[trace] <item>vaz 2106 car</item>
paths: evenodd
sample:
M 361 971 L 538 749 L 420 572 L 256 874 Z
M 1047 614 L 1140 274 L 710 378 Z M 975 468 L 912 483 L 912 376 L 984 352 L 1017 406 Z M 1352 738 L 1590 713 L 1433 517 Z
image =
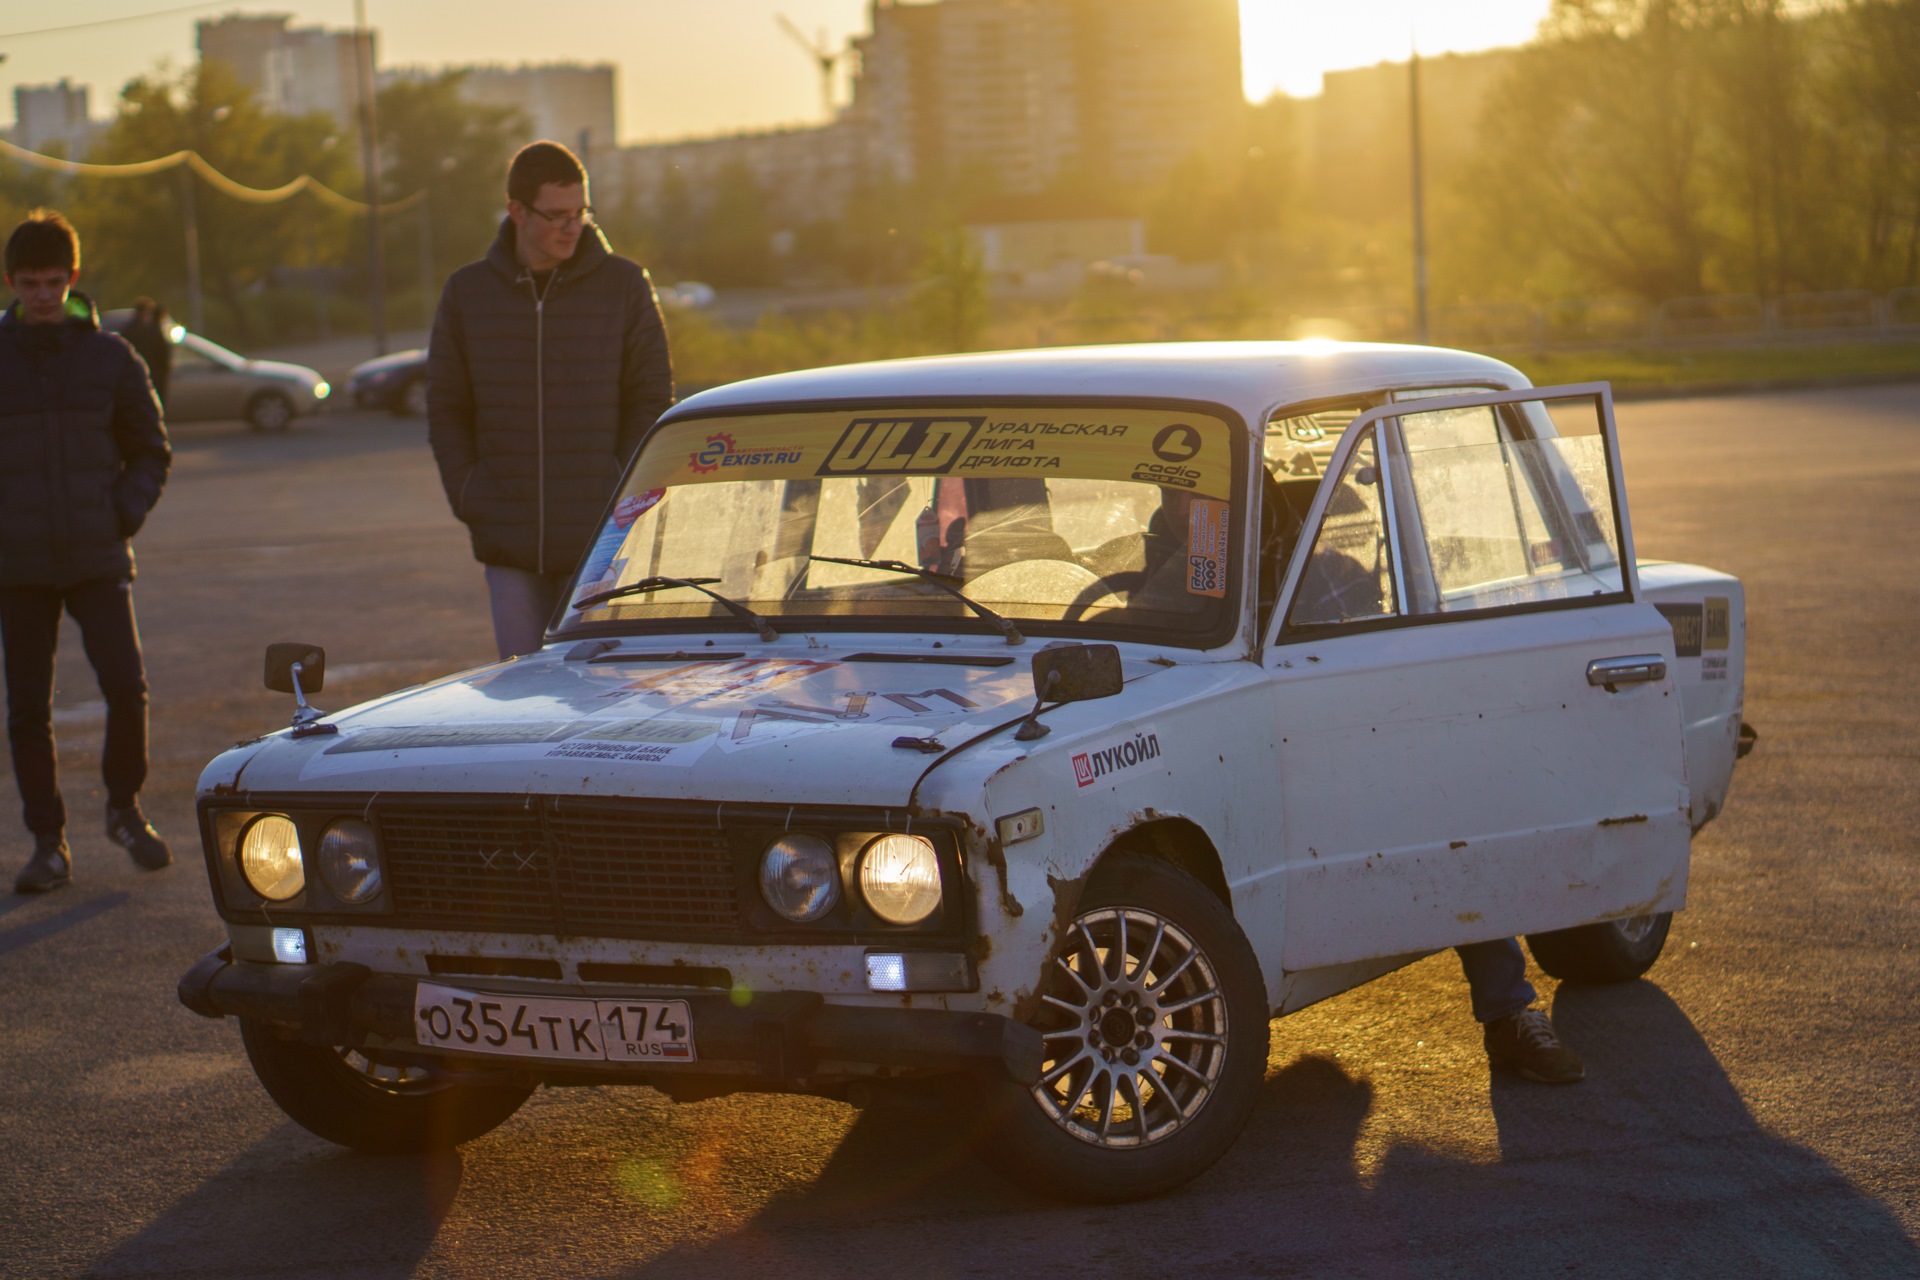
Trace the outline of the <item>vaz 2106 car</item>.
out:
M 961 1080 L 1013 1175 L 1056 1194 L 1109 1200 L 1160 1193 L 1210 1166 L 1246 1124 L 1267 1064 L 1270 1021 L 1453 945 L 1526 933 L 1543 968 L 1566 979 L 1627 980 L 1652 965 L 1687 886 L 1690 835 L 1722 807 L 1742 739 L 1743 593 L 1737 580 L 1701 567 L 1636 561 L 1606 387 L 1532 388 L 1508 365 L 1466 353 L 1409 347 L 1247 344 L 1064 350 L 905 361 L 789 374 L 715 389 L 676 406 L 647 436 L 541 650 L 325 716 L 300 702 L 294 727 L 224 753 L 204 771 L 198 799 L 207 864 L 230 941 L 182 979 L 181 999 L 199 1013 L 236 1016 L 259 1079 L 290 1116 L 326 1139 L 377 1152 L 458 1144 L 500 1124 L 540 1085 L 639 1083 L 686 1100 L 750 1088 L 864 1098 Z M 324 654 L 296 644 L 269 655 L 273 684 L 319 689 Z

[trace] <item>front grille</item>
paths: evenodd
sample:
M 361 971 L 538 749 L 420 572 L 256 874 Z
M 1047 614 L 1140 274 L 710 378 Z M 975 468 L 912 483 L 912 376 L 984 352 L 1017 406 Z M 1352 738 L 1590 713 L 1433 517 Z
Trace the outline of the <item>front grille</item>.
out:
M 595 803 L 534 798 L 528 801 L 478 801 L 462 805 L 374 804 L 397 916 L 410 924 L 589 936 L 640 936 L 737 929 L 741 919 L 734 862 L 725 834 L 712 820 L 617 802 Z

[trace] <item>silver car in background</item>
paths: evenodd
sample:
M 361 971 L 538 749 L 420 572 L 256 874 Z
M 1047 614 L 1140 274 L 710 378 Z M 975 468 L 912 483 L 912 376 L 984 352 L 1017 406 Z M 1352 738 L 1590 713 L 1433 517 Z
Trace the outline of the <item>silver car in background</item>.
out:
M 277 432 L 287 430 L 295 418 L 320 412 L 332 390 L 319 371 L 295 364 L 248 359 L 176 324 L 167 331 L 173 347 L 171 382 L 165 410 L 169 423 L 244 420 L 256 431 Z M 115 309 L 101 317 L 105 329 L 123 334 L 134 318 L 131 309 Z

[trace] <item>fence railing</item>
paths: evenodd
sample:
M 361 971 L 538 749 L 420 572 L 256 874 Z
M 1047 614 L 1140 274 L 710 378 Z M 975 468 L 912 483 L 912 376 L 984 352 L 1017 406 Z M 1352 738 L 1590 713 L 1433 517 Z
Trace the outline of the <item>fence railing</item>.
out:
M 1768 300 L 1755 295 L 1714 295 L 1673 298 L 1655 302 L 1625 297 L 1562 300 L 1541 304 L 1513 302 L 1441 306 L 1429 309 L 1428 341 L 1441 345 L 1515 349 L 1538 349 L 1607 346 L 1761 345 L 1811 341 L 1920 339 L 1920 288 L 1906 287 L 1879 294 L 1861 289 L 1794 294 Z M 1181 315 L 1167 312 L 1076 317 L 1047 325 L 1045 341 L 1115 341 L 1215 337 L 1275 338 L 1313 336 L 1382 341 L 1413 341 L 1418 337 L 1412 309 L 1403 305 L 1328 308 L 1307 313 L 1274 310 L 1233 314 Z

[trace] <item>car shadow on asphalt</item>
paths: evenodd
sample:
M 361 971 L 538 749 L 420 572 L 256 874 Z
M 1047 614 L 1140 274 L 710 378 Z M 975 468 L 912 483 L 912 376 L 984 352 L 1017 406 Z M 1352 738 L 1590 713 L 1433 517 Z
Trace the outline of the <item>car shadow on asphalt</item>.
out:
M 738 1232 L 673 1249 L 613 1276 L 637 1278 L 777 1273 L 789 1277 L 908 1273 L 933 1276 L 1007 1270 L 1100 1275 L 1469 1276 L 1508 1274 L 1834 1276 L 1920 1274 L 1920 1254 L 1891 1211 L 1813 1151 L 1771 1132 L 1755 1118 L 1689 1018 L 1656 984 L 1560 989 L 1553 1010 L 1564 1037 L 1589 1063 L 1584 1085 L 1557 1089 L 1496 1077 L 1487 1087 L 1498 1136 L 1498 1158 L 1468 1158 L 1421 1143 L 1392 1142 L 1363 1164 L 1358 1149 L 1375 1101 L 1375 1086 L 1327 1056 L 1303 1056 L 1269 1077 L 1250 1127 L 1222 1161 L 1186 1188 L 1147 1203 L 1091 1208 L 1037 1201 L 982 1163 L 963 1115 L 866 1111 L 815 1181 L 769 1205 Z
M 351 1276 L 358 1280 L 402 1280 L 412 1276 L 431 1248 L 460 1188 L 464 1165 L 457 1151 L 426 1157 L 364 1156 L 312 1139 L 290 1121 L 275 1128 L 84 1272 L 90 1280 L 137 1276 Z

